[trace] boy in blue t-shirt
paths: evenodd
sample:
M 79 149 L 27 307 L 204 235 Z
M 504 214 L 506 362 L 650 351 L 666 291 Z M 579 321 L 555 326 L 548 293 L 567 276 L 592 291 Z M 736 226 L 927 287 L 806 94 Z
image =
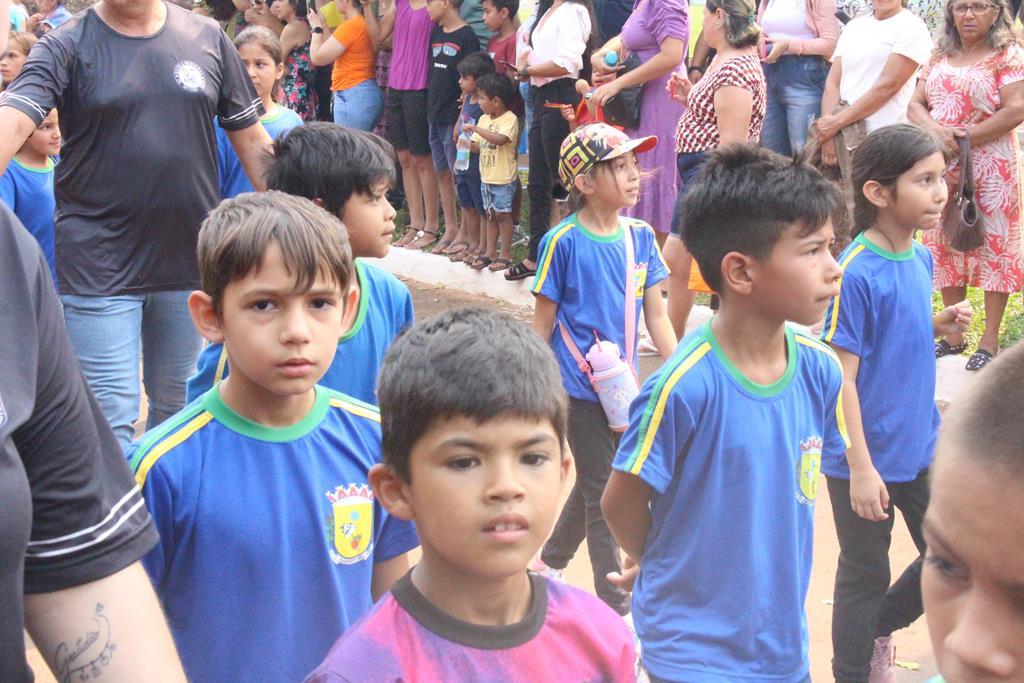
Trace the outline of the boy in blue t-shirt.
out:
M 361 683 L 487 681 L 526 683 L 561 681 L 610 681 L 630 683 L 635 680 L 633 642 L 624 622 L 592 595 L 527 571 L 529 562 L 552 528 L 572 458 L 564 451 L 567 406 L 554 358 L 539 337 L 505 314 L 478 309 L 455 309 L 417 325 L 395 343 L 380 370 L 383 462 L 370 472 L 375 494 L 394 516 L 415 521 L 423 544 L 422 559 L 372 610 L 337 641 L 322 664 L 306 681 L 320 683 L 343 680 Z M 467 367 L 472 369 L 473 382 L 465 382 Z
M 376 404 L 375 387 L 377 373 L 387 348 L 396 337 L 413 323 L 413 304 L 408 288 L 391 273 L 365 262 L 362 258 L 382 258 L 388 253 L 396 212 L 386 198 L 386 192 L 394 178 L 394 153 L 389 143 L 376 136 L 331 123 L 310 122 L 289 132 L 276 140 L 266 175 L 268 188 L 311 199 L 342 220 L 347 230 L 355 264 L 355 274 L 351 286 L 358 297 L 343 334 L 338 341 L 338 351 L 334 362 L 320 381 L 321 385 L 347 394 L 368 403 Z M 209 344 L 198 357 L 196 374 L 187 383 L 187 400 L 192 401 L 228 374 L 227 356 L 222 344 Z
M 710 286 L 721 298 L 720 314 L 682 340 L 672 358 L 645 382 L 631 409 L 630 425 L 622 439 L 601 504 L 609 526 L 620 545 L 640 567 L 633 594 L 633 617 L 651 680 L 719 682 L 750 680 L 796 683 L 808 678 L 808 639 L 804 606 L 812 563 L 813 517 L 821 458 L 843 453 L 846 443 L 840 396 L 843 375 L 835 354 L 823 343 L 786 325 L 787 320 L 808 325 L 820 321 L 829 297 L 836 292 L 840 269 L 828 250 L 834 238 L 830 217 L 841 201 L 836 189 L 814 169 L 749 145 L 732 145 L 714 152 L 684 202 L 684 241 Z
M 224 344 L 233 369 L 229 377 L 132 445 L 127 455 L 160 536 L 159 543 L 142 561 L 162 601 L 189 680 L 199 681 L 296 681 L 317 665 L 336 634 L 355 622 L 409 567 L 406 553 L 418 544 L 412 524 L 389 516 L 370 491 L 368 474 L 380 456 L 380 413 L 371 406 L 316 384 L 333 360 L 344 319 L 355 305 L 355 294 L 348 287 L 353 268 L 347 238 L 338 220 L 306 199 L 272 191 L 228 199 L 206 217 L 197 240 L 201 290 L 189 295 L 189 308 L 197 328 L 207 339 Z
M 217 151 L 217 160 L 221 199 L 232 198 L 244 192 L 253 192 L 254 188 L 246 175 L 241 163 L 225 131 L 216 120 L 215 124 Z M 304 125 L 301 117 L 291 109 L 278 105 L 274 110 L 260 117 L 260 122 L 272 140 L 276 140 L 289 130 Z
M 43 120 L 14 157 L 0 178 L 0 200 L 7 204 L 38 243 L 46 259 L 56 286 L 54 221 L 56 208 L 54 190 L 54 170 L 62 141 L 55 108 Z

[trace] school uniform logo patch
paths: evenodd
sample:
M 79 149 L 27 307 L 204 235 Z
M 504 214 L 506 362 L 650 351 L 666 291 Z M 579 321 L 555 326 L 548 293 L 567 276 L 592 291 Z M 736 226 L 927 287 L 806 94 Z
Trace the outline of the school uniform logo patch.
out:
M 813 436 L 801 442 L 800 447 L 801 452 L 797 469 L 798 485 L 797 498 L 800 503 L 807 505 L 813 505 L 817 496 L 823 441 L 821 437 Z
M 335 564 L 346 565 L 357 563 L 369 557 L 373 548 L 373 492 L 367 484 L 340 486 L 325 494 L 332 508 L 326 522 L 326 530 L 329 543 L 329 552 L 331 559 Z
M 176 82 L 181 88 L 189 92 L 199 92 L 205 87 L 206 79 L 204 72 L 196 63 L 188 60 L 182 60 L 175 65 L 173 74 Z
M 643 298 L 645 289 L 646 279 L 648 271 L 647 263 L 636 263 L 634 267 L 635 287 L 635 296 L 638 298 Z

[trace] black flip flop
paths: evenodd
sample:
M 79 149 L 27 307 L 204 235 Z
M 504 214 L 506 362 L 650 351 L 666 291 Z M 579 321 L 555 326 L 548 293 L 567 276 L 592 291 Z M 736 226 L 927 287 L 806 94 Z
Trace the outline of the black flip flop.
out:
M 959 355 L 965 352 L 968 348 L 966 340 L 955 346 L 950 345 L 947 340 L 943 338 L 935 342 L 935 355 L 937 359 L 949 355 Z
M 506 280 L 513 281 L 523 280 L 536 274 L 536 268 L 530 268 L 519 262 L 514 265 L 504 273 L 504 277 Z
M 994 354 L 984 349 L 978 348 L 969 359 L 966 365 L 966 370 L 974 372 L 979 370 L 993 360 Z

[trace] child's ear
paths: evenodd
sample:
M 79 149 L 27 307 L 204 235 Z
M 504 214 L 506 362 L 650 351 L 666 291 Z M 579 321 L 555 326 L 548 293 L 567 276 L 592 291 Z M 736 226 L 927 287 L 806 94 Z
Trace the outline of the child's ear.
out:
M 187 301 L 190 315 L 196 328 L 203 337 L 213 343 L 223 343 L 224 337 L 219 316 L 215 312 L 212 300 L 209 294 L 200 290 L 196 290 L 190 293 Z
M 593 194 L 594 190 L 594 186 L 592 174 L 588 173 L 582 173 L 573 178 L 573 186 L 580 192 L 585 195 Z
M 883 208 L 888 207 L 892 199 L 890 189 L 886 187 L 874 180 L 869 180 L 862 186 L 862 192 L 867 199 L 875 206 L 879 208 Z
M 368 480 L 373 490 L 375 497 L 387 511 L 391 515 L 403 520 L 409 521 L 414 519 L 414 512 L 409 497 L 408 486 L 391 467 L 378 462 L 368 471 Z
M 573 458 L 566 448 L 564 444 L 563 445 L 562 457 L 560 465 L 560 481 L 563 486 L 568 478 L 570 469 L 573 462 Z
M 276 71 L 275 82 L 277 82 L 281 80 L 284 74 L 284 62 L 278 63 L 276 67 Z
M 748 294 L 752 291 L 753 285 L 752 269 L 757 265 L 755 259 L 748 255 L 735 251 L 727 253 L 723 258 L 721 265 L 721 273 L 723 288 L 735 291 L 739 294 Z
M 318 197 L 314 197 L 311 201 L 317 206 L 323 209 L 325 205 L 323 199 Z
M 347 334 L 355 323 L 359 307 L 359 298 L 360 294 L 359 290 L 354 287 L 350 286 L 343 297 L 342 335 Z M 353 278 L 357 277 L 353 271 Z

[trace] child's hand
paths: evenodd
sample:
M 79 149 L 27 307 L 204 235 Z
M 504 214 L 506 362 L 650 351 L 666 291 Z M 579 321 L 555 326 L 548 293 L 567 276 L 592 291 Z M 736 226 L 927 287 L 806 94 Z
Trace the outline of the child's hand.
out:
M 887 519 L 888 515 L 885 510 L 889 505 L 889 496 L 886 485 L 874 467 L 870 467 L 865 470 L 850 470 L 850 489 L 851 507 L 858 516 L 869 521 L 881 521 Z
M 935 336 L 951 336 L 956 337 L 961 335 L 969 328 L 973 315 L 973 309 L 970 303 L 965 300 L 944 309 L 935 316 Z
M 564 120 L 566 120 L 571 126 L 575 123 L 576 119 L 576 114 L 574 109 L 571 105 L 563 104 L 560 108 L 560 112 Z
M 606 578 L 614 586 L 626 592 L 631 592 L 640 568 L 628 555 L 625 559 L 621 572 L 610 572 L 606 574 Z
M 688 102 L 688 97 L 693 84 L 685 77 L 674 71 L 670 76 L 666 88 L 667 91 L 671 97 L 685 106 Z
M 467 123 L 463 125 L 463 129 L 467 134 L 472 135 L 477 132 L 478 128 L 475 124 Z

